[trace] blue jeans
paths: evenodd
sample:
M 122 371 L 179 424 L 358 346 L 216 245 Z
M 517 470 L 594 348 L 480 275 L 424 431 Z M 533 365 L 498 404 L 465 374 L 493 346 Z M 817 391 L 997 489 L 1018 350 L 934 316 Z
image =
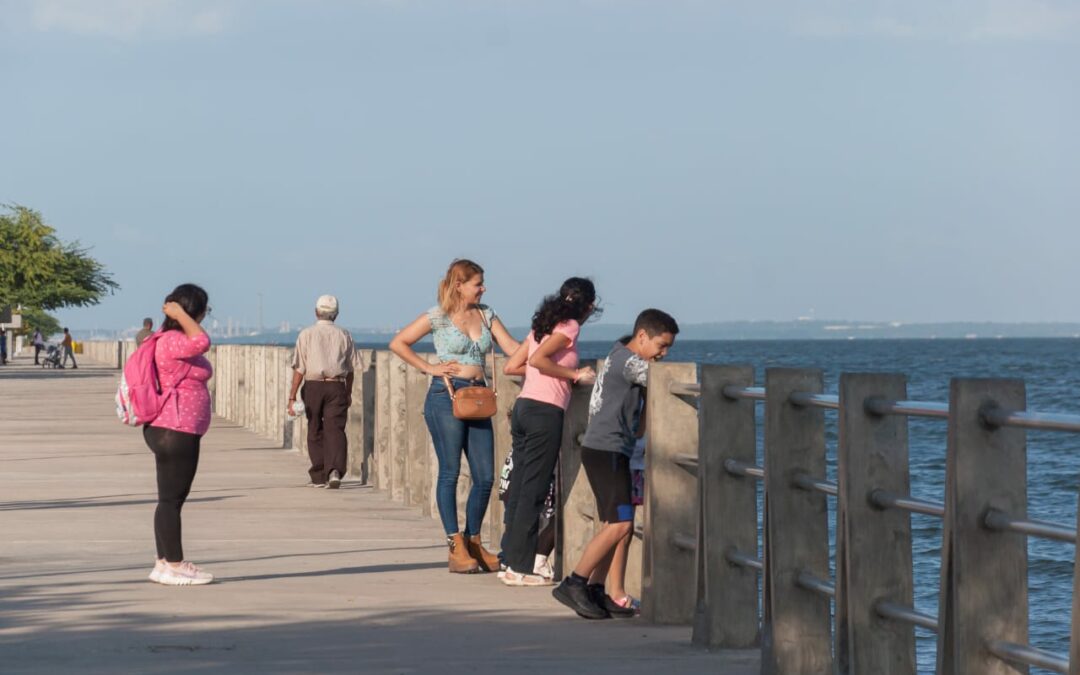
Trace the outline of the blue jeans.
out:
M 436 503 L 446 534 L 451 535 L 459 531 L 456 500 L 457 484 L 461 466 L 462 451 L 468 460 L 472 483 L 466 506 L 466 523 L 464 532 L 466 536 L 478 535 L 489 502 L 494 476 L 494 440 L 491 420 L 462 420 L 453 416 L 451 399 L 442 378 L 434 378 L 427 394 L 424 409 L 424 416 L 432 438 L 439 466 L 436 488 Z M 455 390 L 475 386 L 474 382 L 453 378 L 452 382 Z

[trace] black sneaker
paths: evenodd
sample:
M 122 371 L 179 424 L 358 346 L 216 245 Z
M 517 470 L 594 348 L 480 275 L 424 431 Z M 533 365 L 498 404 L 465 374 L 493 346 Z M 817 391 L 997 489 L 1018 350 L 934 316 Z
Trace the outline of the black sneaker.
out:
M 560 602 L 576 612 L 580 616 L 587 619 L 607 619 L 610 615 L 605 610 L 594 602 L 587 587 L 581 583 L 573 583 L 569 578 L 565 578 L 552 592 L 553 597 Z
M 588 587 L 590 597 L 596 605 L 602 608 L 613 618 L 631 618 L 637 615 L 637 611 L 632 607 L 624 607 L 620 605 L 613 600 L 606 594 L 604 586 L 600 584 L 590 584 Z

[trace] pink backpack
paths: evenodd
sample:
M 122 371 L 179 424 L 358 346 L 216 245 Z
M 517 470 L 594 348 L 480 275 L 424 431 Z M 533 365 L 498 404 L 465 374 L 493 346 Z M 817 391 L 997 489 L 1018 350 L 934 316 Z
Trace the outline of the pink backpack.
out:
M 129 358 L 123 369 L 115 399 L 117 415 L 123 424 L 131 426 L 142 426 L 153 421 L 176 392 L 176 386 L 163 390 L 160 381 L 155 359 L 157 341 L 163 336 L 163 332 L 157 332 L 147 338 Z M 187 372 L 176 381 L 181 382 L 190 370 L 190 365 Z

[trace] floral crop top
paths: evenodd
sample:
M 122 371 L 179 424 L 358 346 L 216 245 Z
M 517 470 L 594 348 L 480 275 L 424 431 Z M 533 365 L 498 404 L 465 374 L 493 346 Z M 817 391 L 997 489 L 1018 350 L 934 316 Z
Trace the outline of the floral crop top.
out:
M 495 311 L 484 305 L 479 305 L 485 320 L 479 340 L 475 341 L 456 326 L 439 306 L 432 307 L 427 312 L 431 327 L 435 349 L 441 362 L 455 361 L 462 365 L 483 365 L 485 356 L 492 346 L 492 336 L 489 328 L 496 316 Z

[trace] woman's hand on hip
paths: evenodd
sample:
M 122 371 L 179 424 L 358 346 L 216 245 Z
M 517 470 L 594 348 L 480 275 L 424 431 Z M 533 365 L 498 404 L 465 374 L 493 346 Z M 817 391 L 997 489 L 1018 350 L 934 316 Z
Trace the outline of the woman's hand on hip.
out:
M 444 363 L 432 364 L 428 368 L 427 372 L 431 375 L 438 377 L 454 377 L 460 372 L 461 368 L 457 361 L 449 361 Z

